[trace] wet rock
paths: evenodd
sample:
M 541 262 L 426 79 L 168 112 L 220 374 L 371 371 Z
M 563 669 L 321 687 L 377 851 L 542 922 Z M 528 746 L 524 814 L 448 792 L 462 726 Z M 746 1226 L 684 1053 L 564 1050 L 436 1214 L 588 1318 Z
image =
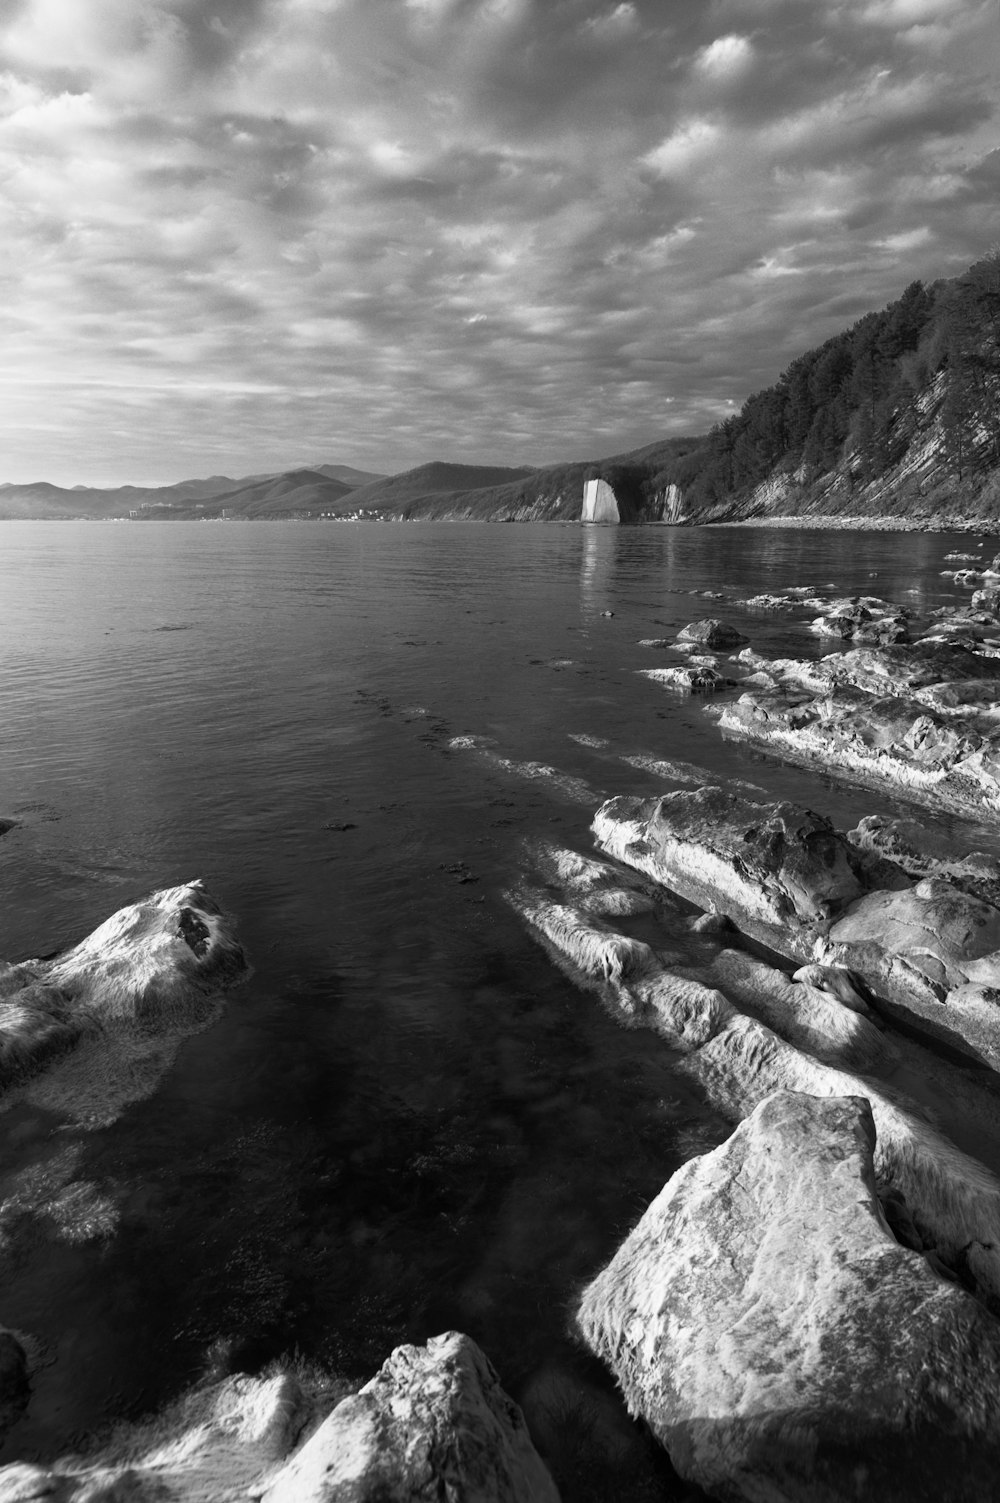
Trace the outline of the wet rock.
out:
M 869 893 L 852 906 L 832 924 L 816 953 L 854 970 L 886 1003 L 951 1044 L 964 1048 L 1000 1069 L 1000 911 L 946 879 L 928 876 L 907 891 Z
M 1000 859 L 986 852 L 968 850 L 968 837 L 959 832 L 942 831 L 925 821 L 877 815 L 863 817 L 854 829 L 846 832 L 846 838 L 853 844 L 874 854 L 882 855 L 916 878 L 929 875 L 945 876 L 956 885 L 996 907 L 1000 907 Z
M 677 642 L 690 642 L 706 646 L 716 650 L 728 650 L 745 645 L 749 639 L 731 626 L 715 618 L 710 618 L 689 624 L 677 634 Z
M 425 1347 L 401 1346 L 394 1351 L 377 1376 L 356 1395 L 342 1401 L 260 1497 L 263 1503 L 412 1503 L 449 1498 L 474 1500 L 478 1503 L 558 1503 L 557 1488 L 533 1446 L 521 1411 L 502 1389 L 497 1376 L 479 1348 L 467 1336 L 449 1333 L 431 1339 Z
M 860 1010 L 853 982 L 839 969 L 810 965 L 802 970 L 799 984 L 742 952 L 718 951 L 705 957 L 712 938 L 702 934 L 692 941 L 701 948 L 697 964 L 689 950 L 670 954 L 615 931 L 588 912 L 521 887 L 509 899 L 577 982 L 597 992 L 606 1006 L 630 1025 L 648 1025 L 684 1057 L 678 1067 L 693 1078 L 722 1113 L 739 1121 L 776 1090 L 795 1090 L 822 1097 L 856 1095 L 868 1098 L 878 1130 L 876 1165 L 881 1186 L 903 1196 L 921 1230 L 922 1244 L 951 1265 L 962 1266 L 969 1281 L 993 1298 L 1000 1296 L 1000 1182 L 926 1123 L 921 1109 L 895 1092 L 891 1099 L 868 1079 L 827 1062 L 856 1060 L 866 1069 L 880 1060 L 880 1036 Z M 733 1001 L 757 1014 L 753 1018 L 739 1013 Z
M 781 951 L 810 961 L 814 939 L 826 930 L 829 920 L 872 886 L 866 859 L 824 817 L 793 803 L 758 804 L 715 786 L 691 792 L 683 791 L 645 800 L 632 797 L 613 798 L 599 808 L 592 826 L 599 845 L 611 855 L 641 871 L 707 909 L 722 911 L 748 932 L 777 945 Z M 898 883 L 907 884 L 904 874 L 897 873 Z
M 938 1278 L 920 1254 L 901 1246 L 890 1236 L 876 1192 L 872 1152 L 875 1134 L 868 1103 L 855 1097 L 826 1099 L 784 1092 L 767 1098 L 720 1149 L 688 1163 L 669 1181 L 612 1261 L 584 1292 L 577 1318 L 585 1342 L 615 1373 L 631 1411 L 643 1418 L 667 1449 L 678 1472 L 721 1498 L 816 1503 L 877 1497 L 880 1503 L 910 1503 L 917 1497 L 965 1503 L 991 1496 L 1000 1467 L 1000 1326 L 963 1290 Z
M 885 1062 L 892 1052 L 879 1023 L 853 984 L 851 973 L 842 967 L 813 964 L 799 969 L 792 978 L 739 949 L 722 949 L 698 975 L 706 985 L 718 987 L 739 1009 L 752 1013 L 790 1043 L 825 1063 L 866 1072 Z
M 952 694 L 935 685 L 914 692 L 922 697 L 904 697 L 899 685 L 879 698 L 839 685 L 832 694 L 796 695 L 782 685 L 776 690 L 755 689 L 719 709 L 719 726 L 785 756 L 876 786 L 901 790 L 934 807 L 980 816 L 985 812 L 1000 816 L 1000 737 L 994 724 L 951 708 Z M 879 687 L 889 691 L 889 680 L 882 678 Z M 974 698 L 981 699 L 981 689 L 975 688 Z
M 246 977 L 249 968 L 229 922 L 200 882 L 160 891 L 117 912 L 78 945 L 48 961 L 0 962 L 0 1087 L 33 1072 L 84 1037 L 116 1027 L 172 1025 L 203 1013 L 205 999 Z
M 681 666 L 643 670 L 639 670 L 642 675 L 668 687 L 690 692 L 711 693 L 724 688 L 735 686 L 735 681 L 725 676 L 712 666 L 691 663 Z
M 634 872 L 568 848 L 541 841 L 526 843 L 531 860 L 544 880 L 567 894 L 589 914 L 608 917 L 648 913 L 670 901 L 669 897 L 653 883 L 643 880 Z

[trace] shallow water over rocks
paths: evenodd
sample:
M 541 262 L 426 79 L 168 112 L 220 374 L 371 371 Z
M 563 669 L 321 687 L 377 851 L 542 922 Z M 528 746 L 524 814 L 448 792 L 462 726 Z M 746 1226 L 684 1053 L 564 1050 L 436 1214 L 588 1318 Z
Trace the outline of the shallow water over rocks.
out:
M 395 1345 L 456 1327 L 479 1341 L 519 1403 L 566 1499 L 621 1496 L 612 1459 L 626 1430 L 609 1381 L 568 1336 L 572 1302 L 680 1163 L 720 1142 L 730 1130 L 664 1044 L 618 1023 L 549 961 L 502 898 L 523 869 L 525 836 L 589 850 L 593 808 L 609 793 L 651 794 L 713 780 L 812 805 L 846 830 L 870 813 L 913 814 L 910 806 L 724 740 L 696 697 L 650 682 L 648 646 L 707 616 L 727 621 L 767 658 L 821 656 L 833 645 L 809 630 L 815 609 L 767 614 L 736 603 L 791 586 L 884 597 L 925 611 L 970 595 L 940 568 L 966 537 L 706 529 L 275 524 L 7 524 L 0 531 L 0 592 L 6 677 L 2 818 L 16 821 L 0 842 L 6 959 L 45 955 L 74 941 L 144 892 L 201 877 L 235 919 L 256 971 L 203 1032 L 185 1040 L 156 1092 L 94 1131 L 26 1098 L 0 1113 L 0 1321 L 30 1339 L 35 1391 L 0 1460 L 47 1459 L 111 1419 L 159 1405 L 203 1374 L 252 1369 L 293 1351 L 355 1381 L 369 1378 Z M 638 1460 L 630 1495 L 696 1496 L 654 1455 Z M 1000 851 L 997 829 L 977 830 L 968 848 Z M 592 1455 L 579 1463 L 580 1433 L 598 1431 Z

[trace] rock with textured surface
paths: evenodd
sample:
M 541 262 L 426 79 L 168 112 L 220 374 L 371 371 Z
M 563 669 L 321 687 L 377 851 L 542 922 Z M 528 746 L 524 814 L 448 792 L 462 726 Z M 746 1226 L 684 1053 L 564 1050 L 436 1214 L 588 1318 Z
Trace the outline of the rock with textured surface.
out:
M 966 1047 L 995 1068 L 1000 1068 L 1000 910 L 943 877 L 926 877 L 906 892 L 872 892 L 858 901 L 834 922 L 817 948 L 818 957 L 850 968 L 864 979 L 874 992 L 901 1014 L 958 1047 Z
M 677 635 L 678 642 L 692 642 L 717 650 L 728 650 L 745 645 L 749 639 L 733 627 L 715 618 L 708 618 L 685 626 Z
M 855 1097 L 821 1099 L 784 1092 L 769 1097 L 723 1146 L 675 1173 L 610 1264 L 583 1294 L 577 1321 L 586 1343 L 613 1369 L 632 1412 L 642 1416 L 667 1449 L 677 1470 L 728 1503 L 845 1503 L 877 1498 L 880 1503 L 975 1503 L 993 1495 L 1000 1470 L 1000 1326 L 967 1292 L 938 1278 L 923 1257 L 892 1240 L 876 1194 L 872 1160 L 874 1131 L 868 1103 Z
M 115 1430 L 104 1446 L 46 1466 L 18 1463 L 0 1469 L 0 1499 L 13 1503 L 97 1503 L 97 1499 L 149 1503 L 234 1503 L 238 1499 L 264 1499 L 268 1503 L 434 1503 L 453 1498 L 469 1503 L 559 1503 L 557 1489 L 531 1442 L 521 1411 L 504 1392 L 490 1364 L 469 1337 L 451 1333 L 431 1339 L 425 1347 L 399 1347 L 361 1392 L 342 1401 L 296 1450 L 297 1439 L 316 1417 L 317 1399 L 309 1399 L 295 1379 L 285 1374 L 266 1379 L 237 1376 L 187 1394 L 161 1414 Z
M 650 799 L 618 796 L 600 807 L 592 825 L 599 844 L 609 853 L 706 908 L 723 912 L 748 932 L 803 961 L 813 959 L 812 944 L 831 919 L 871 887 L 868 858 L 834 830 L 827 819 L 792 803 L 758 804 L 715 786 L 691 792 L 684 791 Z M 879 865 L 879 883 L 886 881 L 887 864 Z M 904 874 L 897 873 L 898 884 L 908 885 Z
M 29 1075 L 88 1035 L 105 1037 L 117 1030 L 137 1028 L 152 1031 L 197 1023 L 208 1016 L 205 1000 L 248 974 L 247 959 L 232 933 L 231 924 L 199 881 L 160 891 L 116 912 L 79 944 L 47 961 L 0 962 L 0 1087 Z
M 450 1332 L 430 1340 L 426 1347 L 397 1347 L 378 1374 L 356 1395 L 342 1401 L 264 1492 L 261 1503 L 432 1503 L 451 1498 L 467 1503 L 559 1503 L 555 1484 L 534 1448 L 521 1411 L 506 1394 L 481 1350 L 466 1336 Z

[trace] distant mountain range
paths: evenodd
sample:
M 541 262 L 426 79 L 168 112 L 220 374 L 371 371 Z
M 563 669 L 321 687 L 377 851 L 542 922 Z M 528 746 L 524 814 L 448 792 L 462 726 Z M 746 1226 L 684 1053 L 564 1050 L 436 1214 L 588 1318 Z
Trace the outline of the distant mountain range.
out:
M 322 464 L 278 474 L 251 475 L 237 479 L 220 475 L 159 487 L 94 488 L 78 485 L 67 489 L 44 482 L 24 484 L 0 484 L 0 519 L 64 520 L 68 519 L 105 520 L 120 518 L 143 520 L 225 518 L 242 519 L 310 518 L 328 514 L 343 514 L 346 499 L 360 489 L 382 482 L 387 477 L 341 465 Z

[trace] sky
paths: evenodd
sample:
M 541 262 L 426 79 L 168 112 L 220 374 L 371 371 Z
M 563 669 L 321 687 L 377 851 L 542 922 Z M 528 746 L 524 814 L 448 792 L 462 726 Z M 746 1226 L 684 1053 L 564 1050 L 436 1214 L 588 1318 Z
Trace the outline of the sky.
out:
M 1000 240 L 1000 17 L 992 0 L 63 0 L 0 0 L 0 481 L 157 484 L 216 473 L 240 475 L 326 461 L 391 473 L 435 459 L 518 465 L 600 457 L 674 434 L 702 432 L 776 377 L 792 358 L 899 295 L 908 283 L 956 275 Z

